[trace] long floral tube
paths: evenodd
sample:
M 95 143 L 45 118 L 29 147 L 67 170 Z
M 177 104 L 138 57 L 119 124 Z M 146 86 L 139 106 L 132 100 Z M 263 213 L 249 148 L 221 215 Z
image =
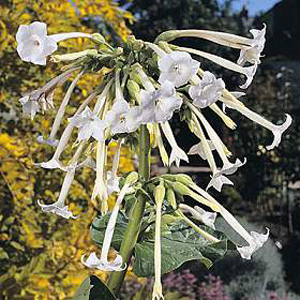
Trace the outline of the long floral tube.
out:
M 173 30 L 167 31 L 161 34 L 157 37 L 156 42 L 162 40 L 168 42 L 170 42 L 178 38 L 185 37 L 193 37 L 206 39 L 219 44 L 230 47 L 239 49 L 243 46 L 251 46 L 251 39 L 240 36 L 233 34 L 222 32 L 217 31 L 199 30 L 188 29 L 186 30 Z
M 49 140 L 54 140 L 60 125 L 67 106 L 71 97 L 72 94 L 79 80 L 84 73 L 84 71 L 82 71 L 78 73 L 78 74 L 72 82 L 67 91 L 59 108 L 54 121 L 49 138 Z
M 59 160 L 62 153 L 67 145 L 68 142 L 71 136 L 72 132 L 74 128 L 74 123 L 73 125 L 71 121 L 67 126 L 63 132 L 63 133 L 60 139 L 57 147 L 53 156 L 50 160 L 50 161 L 38 164 L 36 165 L 39 165 L 44 168 L 51 168 L 49 169 L 55 168 L 59 168 L 63 169 L 62 165 Z M 80 114 L 95 97 L 96 97 L 97 93 L 93 91 L 93 93 L 89 95 L 86 99 L 80 106 L 76 112 L 73 117 L 74 117 Z
M 232 108 L 238 111 L 249 119 L 269 130 L 272 131 L 273 135 L 274 135 L 274 139 L 271 145 L 267 146 L 267 150 L 270 150 L 279 145 L 281 141 L 281 137 L 284 132 L 288 129 L 292 122 L 292 117 L 288 114 L 284 114 L 286 115 L 286 119 L 284 123 L 280 125 L 276 125 L 269 121 L 264 118 L 250 109 L 243 105 L 239 105 L 235 102 L 231 101 L 226 98 L 222 97 L 221 100 L 224 103 L 230 108 Z
M 198 120 L 195 115 L 196 114 L 192 114 L 192 119 L 195 125 L 195 133 L 201 141 L 202 145 L 203 143 L 203 148 L 206 158 L 211 169 L 213 174 L 217 171 L 217 167 L 213 156 L 212 151 L 209 145 L 204 133 Z
M 154 254 L 154 267 L 155 271 L 154 284 L 153 289 L 152 300 L 160 300 L 164 298 L 162 293 L 161 272 L 161 255 L 162 257 L 161 250 L 161 223 L 162 205 L 165 195 L 165 188 L 162 183 L 157 187 L 156 186 L 154 193 L 156 205 L 155 233 Z
M 211 235 L 202 229 L 193 222 L 187 217 L 183 214 L 183 212 L 179 210 L 178 212 L 177 210 L 175 214 L 182 218 L 184 222 L 185 222 L 206 239 L 211 242 L 214 243 L 220 242 L 220 240 Z
M 246 82 L 240 87 L 242 88 L 246 88 L 250 85 L 252 81 L 256 71 L 257 65 L 250 66 L 246 67 L 243 67 L 231 61 L 218 56 L 213 54 L 208 53 L 203 51 L 185 47 L 176 47 L 176 50 L 181 51 L 187 52 L 191 54 L 197 55 L 201 57 L 205 58 L 223 67 L 235 72 L 245 75 L 247 78 Z

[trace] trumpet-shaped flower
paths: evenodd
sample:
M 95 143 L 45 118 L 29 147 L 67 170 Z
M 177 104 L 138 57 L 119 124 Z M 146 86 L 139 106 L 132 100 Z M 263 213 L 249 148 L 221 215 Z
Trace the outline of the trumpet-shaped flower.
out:
M 184 151 L 179 147 L 176 141 L 171 128 L 168 122 L 169 121 L 166 122 L 161 124 L 162 129 L 164 134 L 172 148 L 170 157 L 169 161 L 169 165 L 170 165 L 174 162 L 175 162 L 177 167 L 181 166 L 180 165 L 180 161 L 183 160 L 187 162 L 188 162 L 188 157 Z
M 46 110 L 54 108 L 53 101 L 53 95 L 56 87 L 64 83 L 71 75 L 75 68 L 57 76 L 51 80 L 42 87 L 27 94 L 22 97 L 19 101 L 23 107 L 23 113 L 26 115 L 30 115 L 32 120 L 36 113 L 41 111 L 43 114 Z
M 67 219 L 71 218 L 75 218 L 71 211 L 69 211 L 68 206 L 64 205 L 69 191 L 75 174 L 75 168 L 73 168 L 68 171 L 65 176 L 61 190 L 58 200 L 54 203 L 49 205 L 46 205 L 42 204 L 38 199 L 38 203 L 42 210 L 41 211 L 54 213 L 63 217 Z
M 215 175 L 211 176 L 211 179 L 206 189 L 207 190 L 211 187 L 215 188 L 217 191 L 221 192 L 222 188 L 224 184 L 233 185 L 234 185 L 234 183 L 226 177 L 224 175 L 216 174 L 218 175 L 213 174 Z
M 192 58 L 191 55 L 185 52 L 177 51 L 173 51 L 169 54 L 166 54 L 159 58 L 158 62 L 158 66 L 160 71 L 159 82 L 163 83 L 166 81 L 170 81 L 176 86 L 174 87 L 179 87 L 185 84 L 190 80 L 192 76 L 196 75 L 197 72 L 200 66 L 200 63 Z
M 247 259 L 251 259 L 252 254 L 264 245 L 268 238 L 269 234 L 269 228 L 266 234 L 260 234 L 251 230 L 250 235 L 247 230 L 243 227 L 231 213 L 227 210 L 216 200 L 212 196 L 192 182 L 192 180 L 189 180 L 188 186 L 199 193 L 200 195 L 204 197 L 213 204 L 217 205 L 219 208 L 219 212 L 226 222 L 249 244 L 246 246 L 237 246 L 237 250 L 238 250 L 242 258 Z
M 111 261 L 108 260 L 108 255 L 112 240 L 115 228 L 120 207 L 122 201 L 128 190 L 137 180 L 138 176 L 136 172 L 132 172 L 132 173 L 128 175 L 117 199 L 107 225 L 103 242 L 100 260 L 93 252 L 85 262 L 84 260 L 84 256 L 82 257 L 82 261 L 87 267 L 94 268 L 107 271 L 121 271 L 125 269 L 126 265 L 122 268 L 123 262 L 121 255 L 117 255 L 115 259 Z
M 34 22 L 29 25 L 21 25 L 18 29 L 16 36 L 17 44 L 17 51 L 20 57 L 23 61 L 30 62 L 40 65 L 46 65 L 46 58 L 51 54 L 56 51 L 58 47 L 56 43 L 66 39 L 78 37 L 91 37 L 91 35 L 89 34 L 75 32 L 71 33 L 66 33 L 51 35 L 47 35 L 47 25 L 42 22 Z
M 86 107 L 83 112 L 69 119 L 70 123 L 75 126 L 79 128 L 78 135 L 78 139 L 79 141 L 88 139 L 92 136 L 94 138 L 99 141 L 103 141 L 104 137 L 104 129 L 108 126 L 107 122 L 106 122 L 95 115 L 89 108 L 90 107 Z
M 234 163 L 229 162 L 228 160 L 226 161 L 225 162 L 222 168 L 223 169 L 218 170 L 215 175 L 216 177 L 222 174 L 229 175 L 230 175 L 235 173 L 239 167 L 243 166 L 247 161 L 246 157 L 245 159 L 244 157 L 244 162 L 241 162 L 240 159 L 236 159 L 236 162 Z
M 140 124 L 140 107 L 131 107 L 125 100 L 121 98 L 116 101 L 112 107 L 112 108 L 107 114 L 105 120 L 109 125 L 111 130 L 111 134 L 114 135 L 120 133 L 128 133 L 136 131 Z
M 265 44 L 266 40 L 265 38 L 266 30 L 266 26 L 264 23 L 264 27 L 262 30 L 252 29 L 251 28 L 250 32 L 253 36 L 253 40 L 250 40 L 250 45 L 246 46 L 243 46 L 241 49 L 240 55 L 238 60 L 237 63 L 243 66 L 248 62 L 252 64 L 258 64 L 262 61 L 260 61 L 261 53 L 263 51 Z
M 196 206 L 193 208 L 189 206 L 184 204 L 180 204 L 179 206 L 182 211 L 190 213 L 193 219 L 197 220 L 210 227 L 213 229 L 215 229 L 215 228 L 214 224 L 217 216 L 217 213 L 213 212 L 210 212 L 206 211 L 198 206 Z
M 141 108 L 141 117 L 142 123 L 156 122 L 159 123 L 165 122 L 172 118 L 174 111 L 179 109 L 182 104 L 182 100 L 176 93 L 173 83 L 167 80 L 162 84 L 158 90 L 151 92 L 144 90 L 140 90 Z
M 285 114 L 286 116 L 286 120 L 280 125 L 276 125 L 266 119 L 243 105 L 241 105 L 232 101 L 229 101 L 226 97 L 226 99 L 222 98 L 221 100 L 229 107 L 238 111 L 245 116 L 251 120 L 257 123 L 272 132 L 274 137 L 273 141 L 271 145 L 267 146 L 267 150 L 271 150 L 279 146 L 280 142 L 281 142 L 282 134 L 288 129 L 292 122 L 292 118 L 289 114 Z
M 190 155 L 198 155 L 204 160 L 208 159 L 207 158 L 205 152 L 204 146 L 202 141 L 201 141 L 195 145 L 191 147 L 188 153 Z M 210 140 L 206 140 L 208 145 L 210 149 L 211 150 L 215 150 L 215 148 L 213 144 Z
M 204 108 L 216 102 L 220 98 L 225 87 L 225 83 L 224 82 L 221 78 L 217 79 L 213 74 L 207 71 L 203 72 L 202 78 L 198 84 L 189 88 L 189 94 L 194 101 L 193 102 L 194 105 L 200 108 Z
M 113 260 L 109 261 L 110 260 L 100 259 L 98 258 L 95 252 L 92 252 L 86 260 L 85 259 L 85 255 L 82 256 L 81 261 L 83 264 L 89 268 L 95 268 L 100 270 L 109 271 L 119 271 L 124 270 L 126 266 L 125 265 L 122 269 L 123 262 L 122 255 L 121 257 L 118 253 L 117 255 Z
M 240 254 L 242 258 L 247 259 L 251 259 L 252 254 L 264 245 L 264 243 L 268 240 L 269 234 L 269 230 L 267 227 L 267 233 L 265 234 L 261 234 L 254 231 L 251 231 L 250 234 L 251 238 L 248 242 L 249 244 L 248 246 L 238 247 L 237 248 L 237 249 Z

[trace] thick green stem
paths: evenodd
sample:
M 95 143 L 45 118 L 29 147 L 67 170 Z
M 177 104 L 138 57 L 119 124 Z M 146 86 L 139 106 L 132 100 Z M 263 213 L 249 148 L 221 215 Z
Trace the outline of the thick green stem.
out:
M 140 194 L 135 203 L 128 225 L 126 229 L 120 249 L 120 254 L 125 262 L 129 264 L 131 259 L 133 250 L 136 244 L 138 236 L 140 231 L 141 223 L 145 207 L 146 201 L 146 197 Z M 139 161 L 139 174 L 141 179 L 148 180 L 150 176 L 150 136 L 146 125 L 142 125 L 140 129 L 140 136 Z M 118 295 L 124 279 L 127 269 L 121 272 L 113 272 L 110 277 L 108 282 L 108 286 L 113 293 L 117 296 Z

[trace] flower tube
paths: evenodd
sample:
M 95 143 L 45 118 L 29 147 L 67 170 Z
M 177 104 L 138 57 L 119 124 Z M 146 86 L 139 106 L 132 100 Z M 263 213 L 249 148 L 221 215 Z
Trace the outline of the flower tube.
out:
M 85 255 L 83 255 L 81 260 L 83 264 L 90 268 L 95 268 L 106 271 L 123 271 L 126 267 L 126 263 L 123 267 L 123 261 L 122 256 L 118 254 L 114 260 L 110 261 L 108 259 L 108 255 L 112 240 L 116 224 L 120 206 L 127 192 L 130 188 L 138 179 L 138 175 L 136 172 L 132 172 L 132 173 L 128 175 L 117 199 L 114 207 L 109 219 L 106 229 L 102 247 L 100 260 L 96 255 L 95 252 L 91 253 L 89 257 L 84 261 Z

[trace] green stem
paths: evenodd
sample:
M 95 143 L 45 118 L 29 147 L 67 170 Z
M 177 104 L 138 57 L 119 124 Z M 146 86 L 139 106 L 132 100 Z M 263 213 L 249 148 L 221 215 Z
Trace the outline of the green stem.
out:
M 140 194 L 135 203 L 128 225 L 126 229 L 120 249 L 120 254 L 125 262 L 127 262 L 127 266 L 129 265 L 136 242 L 140 231 L 142 219 L 146 203 L 146 199 L 144 195 Z M 140 131 L 139 144 L 139 174 L 141 179 L 148 180 L 150 176 L 150 136 L 146 125 L 141 125 Z M 124 279 L 127 269 L 123 271 L 119 272 L 113 272 L 110 277 L 108 282 L 108 286 L 113 293 L 117 296 L 118 295 Z

